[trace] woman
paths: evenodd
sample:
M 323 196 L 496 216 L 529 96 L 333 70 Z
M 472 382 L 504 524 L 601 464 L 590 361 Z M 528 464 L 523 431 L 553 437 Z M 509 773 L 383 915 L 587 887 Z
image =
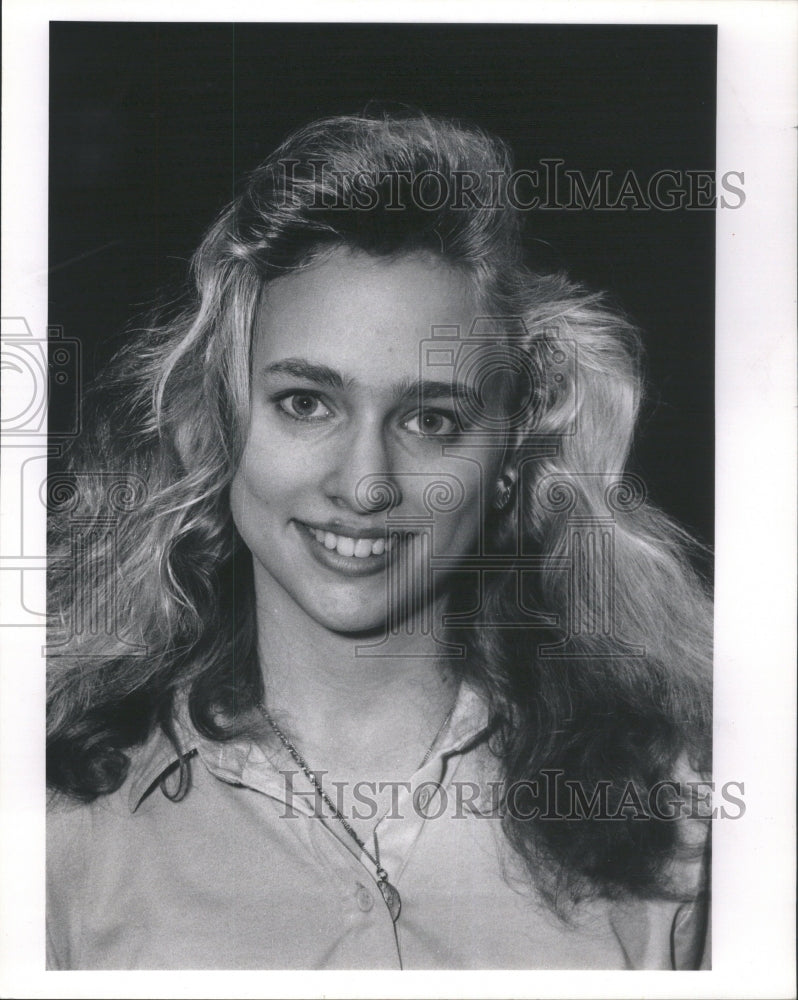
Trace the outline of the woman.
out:
M 512 167 L 503 144 L 477 130 L 421 116 L 322 120 L 294 134 L 258 169 L 209 231 L 193 260 L 194 294 L 182 309 L 136 337 L 115 359 L 94 393 L 93 432 L 72 459 L 72 478 L 52 480 L 55 626 L 50 690 L 49 958 L 53 968 L 694 968 L 702 959 L 705 926 L 704 823 L 690 797 L 709 767 L 710 619 L 706 590 L 688 563 L 685 533 L 647 503 L 639 479 L 623 474 L 641 393 L 637 334 L 625 319 L 562 275 L 535 275 L 522 260 L 518 214 L 506 194 Z

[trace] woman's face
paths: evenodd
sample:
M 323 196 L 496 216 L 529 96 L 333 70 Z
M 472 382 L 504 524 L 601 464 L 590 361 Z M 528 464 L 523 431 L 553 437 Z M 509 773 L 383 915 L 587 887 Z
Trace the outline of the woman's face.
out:
M 321 263 L 272 282 L 261 300 L 254 333 L 250 424 L 244 452 L 230 490 L 234 523 L 252 553 L 259 603 L 282 615 L 295 608 L 334 632 L 351 633 L 383 629 L 392 609 L 393 618 L 430 601 L 430 569 L 446 570 L 459 557 L 477 550 L 480 531 L 502 459 L 500 392 L 488 392 L 479 404 L 490 418 L 480 424 L 471 405 L 471 424 L 463 428 L 463 404 L 479 380 L 481 346 L 466 339 L 478 309 L 468 278 L 432 256 L 415 255 L 389 261 L 339 249 Z M 448 326 L 438 346 L 429 344 L 433 327 Z

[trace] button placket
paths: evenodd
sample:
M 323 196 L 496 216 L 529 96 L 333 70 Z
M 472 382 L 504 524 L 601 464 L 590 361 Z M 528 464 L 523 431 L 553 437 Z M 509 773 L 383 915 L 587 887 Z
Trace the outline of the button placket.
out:
M 394 930 L 394 924 L 387 906 L 383 905 L 371 864 L 364 854 L 355 855 L 325 821 L 309 817 L 312 848 L 328 880 L 334 880 L 339 892 L 345 887 L 342 897 L 353 901 L 361 913 L 372 913 L 378 922 L 377 926 L 391 930 L 389 947 L 395 949 L 397 945 Z M 352 890 L 354 876 L 354 893 Z
M 372 910 L 375 902 L 373 894 L 361 883 L 357 883 L 356 898 L 358 906 L 362 912 L 368 912 Z
M 416 804 L 416 792 L 421 784 L 437 785 L 443 777 L 444 762 L 439 758 L 433 758 L 411 778 L 408 785 L 402 787 L 396 797 L 395 812 L 393 806 L 378 823 L 374 830 L 379 841 L 382 866 L 391 874 L 391 880 L 401 892 L 398 880 L 406 865 L 408 856 L 425 823 L 425 817 Z
M 448 799 L 448 790 L 462 760 L 461 754 L 450 755 L 442 753 L 432 759 L 412 777 L 410 790 L 404 790 L 399 798 L 399 815 L 403 818 L 391 825 L 385 817 L 377 827 L 378 837 L 382 833 L 380 844 L 386 867 L 392 874 L 399 890 L 398 882 L 407 866 L 415 846 L 429 821 L 446 822 L 452 806 Z M 426 806 L 421 806 L 419 800 L 426 788 L 428 792 Z M 440 796 L 447 796 L 445 807 Z

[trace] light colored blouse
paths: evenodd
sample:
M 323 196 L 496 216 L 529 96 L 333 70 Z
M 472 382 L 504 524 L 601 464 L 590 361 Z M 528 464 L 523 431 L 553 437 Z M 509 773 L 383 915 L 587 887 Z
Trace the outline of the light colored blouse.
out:
M 182 727 L 180 748 L 193 755 L 191 789 L 180 803 L 168 800 L 158 782 L 176 764 L 177 754 L 163 735 L 155 735 L 134 756 L 128 780 L 117 792 L 86 805 L 56 803 L 48 816 L 48 968 L 59 969 L 693 969 L 708 966 L 706 907 L 702 902 L 590 902 L 564 923 L 540 902 L 502 832 L 499 819 L 475 795 L 487 787 L 497 768 L 484 740 L 485 708 L 473 690 L 463 688 L 451 719 L 430 759 L 397 792 L 392 806 L 376 827 L 382 864 L 401 895 L 402 911 L 395 925 L 375 881 L 374 864 L 350 850 L 335 819 L 323 819 L 302 773 L 282 748 L 268 751 L 249 741 L 216 744 Z

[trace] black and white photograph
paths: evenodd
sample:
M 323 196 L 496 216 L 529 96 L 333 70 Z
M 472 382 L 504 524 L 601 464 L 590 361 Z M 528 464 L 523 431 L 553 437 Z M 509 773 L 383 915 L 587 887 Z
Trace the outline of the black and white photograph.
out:
M 56 973 L 112 972 L 109 995 L 135 995 L 135 972 L 203 972 L 191 995 L 247 995 L 213 973 L 286 973 L 287 995 L 349 995 L 343 974 L 361 973 L 357 995 L 424 995 L 423 979 L 380 979 L 384 973 L 470 974 L 433 995 L 543 995 L 543 981 L 506 976 L 548 974 L 547 995 L 636 995 L 620 973 L 681 973 L 655 995 L 730 996 L 730 855 L 774 807 L 763 802 L 757 752 L 734 757 L 740 681 L 761 672 L 758 694 L 788 750 L 784 645 L 767 666 L 743 663 L 725 625 L 730 608 L 729 497 L 728 397 L 729 303 L 723 296 L 728 247 L 759 193 L 757 171 L 727 153 L 723 26 L 711 17 L 641 23 L 624 20 L 269 21 L 220 11 L 194 19 L 52 16 L 38 26 L 46 35 L 44 178 L 45 308 L 3 307 L 3 369 L 31 399 L 3 420 L 6 505 L 19 522 L 16 556 L 2 568 L 12 598 L 3 621 L 39 641 L 40 798 L 41 982 L 62 982 Z M 787 907 L 773 913 L 772 952 L 795 947 Z M 774 828 L 773 855 L 786 861 L 793 820 Z M 32 523 L 46 531 L 46 546 L 33 558 Z M 773 967 L 775 990 L 789 989 L 789 970 Z M 736 520 L 735 538 L 760 531 Z M 754 611 L 748 631 L 769 631 Z

